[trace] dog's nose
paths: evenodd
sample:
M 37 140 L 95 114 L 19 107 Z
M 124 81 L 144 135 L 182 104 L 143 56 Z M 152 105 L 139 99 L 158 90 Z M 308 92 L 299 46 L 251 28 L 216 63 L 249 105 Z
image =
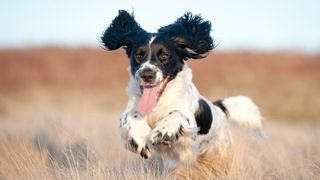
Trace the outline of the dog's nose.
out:
M 156 77 L 156 72 L 149 68 L 145 69 L 144 69 L 140 72 L 140 76 L 143 81 L 147 83 L 151 83 L 154 82 L 154 81 Z

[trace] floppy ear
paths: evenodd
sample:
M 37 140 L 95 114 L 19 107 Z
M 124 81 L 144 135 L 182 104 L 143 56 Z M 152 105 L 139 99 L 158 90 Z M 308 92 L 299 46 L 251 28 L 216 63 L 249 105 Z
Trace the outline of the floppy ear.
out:
M 123 46 L 126 50 L 128 55 L 130 54 L 132 43 L 133 43 L 136 36 L 141 33 L 147 35 L 147 32 L 143 30 L 140 26 L 135 20 L 133 15 L 128 13 L 128 12 L 123 10 L 119 10 L 119 14 L 115 17 L 110 25 L 105 31 L 101 37 L 102 42 L 104 46 L 107 50 L 115 50 Z
M 191 13 L 186 13 L 185 15 L 177 19 L 174 23 L 167 26 L 163 27 L 158 30 L 159 35 L 163 35 L 169 37 L 171 42 L 175 44 L 178 52 L 182 58 L 186 60 L 186 59 L 191 58 L 196 59 L 203 58 L 207 56 L 210 50 L 214 48 L 213 40 L 210 35 L 211 29 L 211 24 L 209 21 L 205 21 L 198 15 L 193 16 Z

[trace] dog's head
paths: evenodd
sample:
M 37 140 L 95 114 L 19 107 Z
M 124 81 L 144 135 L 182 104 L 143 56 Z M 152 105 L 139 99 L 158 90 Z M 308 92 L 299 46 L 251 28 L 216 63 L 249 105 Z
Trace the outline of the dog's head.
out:
M 140 82 L 142 86 L 152 86 L 158 84 L 162 81 L 167 78 L 173 79 L 179 71 L 181 71 L 185 60 L 190 58 L 197 59 L 206 57 L 209 51 L 214 47 L 212 38 L 210 37 L 211 23 L 207 21 L 205 21 L 198 15 L 194 16 L 190 13 L 187 13 L 183 16 L 177 19 L 174 23 L 159 29 L 157 33 L 149 33 L 144 30 L 140 26 L 135 20 L 133 16 L 126 11 L 120 10 L 118 16 L 113 20 L 111 24 L 106 30 L 102 36 L 102 41 L 106 49 L 113 50 L 123 47 L 125 49 L 130 61 L 132 75 Z
M 193 16 L 191 13 L 187 13 L 183 16 L 179 18 L 173 23 L 159 29 L 157 33 L 150 33 L 141 28 L 139 24 L 135 21 L 134 16 L 125 11 L 120 10 L 118 16 L 113 20 L 111 24 L 102 35 L 102 42 L 106 49 L 113 50 L 123 47 L 125 49 L 130 61 L 132 74 L 142 88 L 158 87 L 157 91 L 165 86 L 167 82 L 175 78 L 178 72 L 182 70 L 185 61 L 189 59 L 198 59 L 206 57 L 209 51 L 213 49 L 214 47 L 212 38 L 210 37 L 211 25 L 210 21 L 205 21 L 198 15 Z

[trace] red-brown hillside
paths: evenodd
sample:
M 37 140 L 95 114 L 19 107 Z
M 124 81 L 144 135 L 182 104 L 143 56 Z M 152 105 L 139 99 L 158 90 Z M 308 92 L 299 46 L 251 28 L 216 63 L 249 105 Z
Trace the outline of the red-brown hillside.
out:
M 233 52 L 213 52 L 206 59 L 200 60 L 189 60 L 189 63 L 193 70 L 194 74 L 194 80 L 202 93 L 212 98 L 241 94 L 247 95 L 253 97 L 261 106 L 265 113 L 277 117 L 315 119 L 319 119 L 320 115 L 316 107 L 320 107 L 320 55 L 314 55 L 300 54 L 291 52 L 265 53 Z M 43 87 L 75 88 L 88 89 L 103 89 L 107 92 L 114 92 L 120 88 L 122 93 L 128 78 L 128 71 L 127 73 L 128 62 L 127 57 L 124 51 L 107 52 L 99 49 L 79 48 L 74 49 L 54 48 L 40 48 L 34 49 L 0 50 L 0 90 L 3 92 L 17 90 L 23 90 L 24 88 Z

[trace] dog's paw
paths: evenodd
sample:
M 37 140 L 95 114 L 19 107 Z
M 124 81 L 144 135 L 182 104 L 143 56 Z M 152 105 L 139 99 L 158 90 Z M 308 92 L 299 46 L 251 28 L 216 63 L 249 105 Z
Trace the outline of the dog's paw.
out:
M 146 140 L 147 136 L 151 130 L 149 126 L 146 121 L 144 121 L 143 117 L 139 112 L 135 111 L 130 111 L 132 112 L 127 113 L 125 117 L 125 121 L 126 123 L 122 126 L 120 128 L 122 132 L 123 141 L 124 141 L 125 148 L 135 153 L 139 153 L 142 157 L 146 158 L 150 157 L 150 152 L 148 148 L 146 148 Z
M 143 148 L 142 149 L 140 153 L 141 157 L 147 159 L 151 157 L 152 153 L 147 145 Z
M 151 145 L 155 146 L 156 145 L 166 145 L 171 146 L 175 141 L 179 139 L 179 137 L 184 135 L 185 129 L 182 124 L 182 122 L 186 120 L 182 118 L 179 112 L 178 112 L 174 114 L 172 113 L 168 116 L 163 119 L 159 122 L 158 122 L 156 126 L 151 132 L 149 138 Z
M 140 154 L 141 157 L 147 159 L 151 157 L 152 153 L 150 149 L 146 144 L 144 141 L 139 143 L 133 138 L 132 138 L 128 141 L 127 145 L 127 149 L 135 153 Z
M 184 131 L 184 129 L 181 124 L 176 130 L 168 131 L 158 129 L 158 130 L 153 131 L 151 136 L 150 137 L 150 141 L 153 146 L 158 145 L 166 145 L 170 147 L 174 141 L 178 140 L 179 137 L 183 135 Z
M 147 158 L 151 157 L 151 153 L 150 149 L 146 146 L 144 142 L 140 143 L 142 142 L 138 143 L 134 138 L 130 138 L 132 139 L 128 140 L 127 144 L 126 149 L 130 150 L 130 151 L 141 155 L 142 158 L 149 159 Z

